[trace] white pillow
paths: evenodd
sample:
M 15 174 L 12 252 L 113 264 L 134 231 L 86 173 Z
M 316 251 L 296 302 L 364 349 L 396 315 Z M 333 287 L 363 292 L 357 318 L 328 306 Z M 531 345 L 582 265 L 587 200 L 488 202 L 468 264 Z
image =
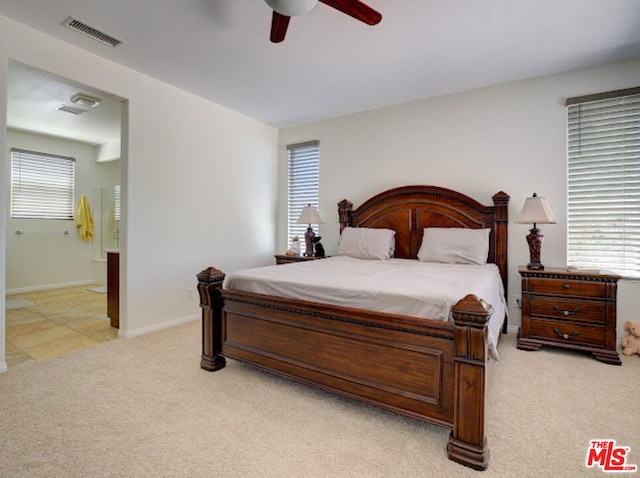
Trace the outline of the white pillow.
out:
M 380 260 L 386 260 L 392 257 L 395 249 L 395 231 L 389 229 L 367 228 L 358 228 L 346 227 L 342 232 L 338 247 L 338 255 L 346 255 L 354 258 Z
M 468 264 L 485 264 L 488 258 L 490 229 L 446 228 L 425 228 L 421 246 L 418 252 L 418 259 L 423 262 L 455 263 Z

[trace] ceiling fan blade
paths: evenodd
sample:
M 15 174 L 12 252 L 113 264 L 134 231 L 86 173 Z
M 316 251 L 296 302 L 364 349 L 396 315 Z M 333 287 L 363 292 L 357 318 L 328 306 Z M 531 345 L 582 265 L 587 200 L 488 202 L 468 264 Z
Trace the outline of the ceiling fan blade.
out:
M 318 0 L 321 2 L 350 16 L 369 25 L 376 25 L 381 21 L 382 15 L 377 11 L 358 0 Z
M 290 17 L 277 13 L 279 12 L 274 11 L 273 13 L 271 31 L 270 38 L 271 42 L 276 43 L 282 42 L 284 40 L 290 19 Z

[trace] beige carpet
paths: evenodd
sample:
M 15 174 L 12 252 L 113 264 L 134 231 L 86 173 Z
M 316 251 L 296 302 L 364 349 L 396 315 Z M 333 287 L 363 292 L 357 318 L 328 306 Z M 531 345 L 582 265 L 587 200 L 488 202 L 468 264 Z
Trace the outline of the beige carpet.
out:
M 640 413 L 637 409 L 640 387 L 640 356 L 623 357 L 623 367 L 601 364 L 588 355 L 548 350 L 529 352 L 516 350 L 514 334 L 503 336 L 500 346 L 501 362 L 495 367 L 489 392 L 487 435 L 491 452 L 489 470 L 478 473 L 446 459 L 448 431 L 295 384 L 232 361 L 220 372 L 208 373 L 199 369 L 200 337 L 198 321 L 146 336 L 111 342 L 43 362 L 24 363 L 0 375 L 0 477 L 237 477 L 564 477 L 607 476 L 598 469 L 586 469 L 585 460 L 590 438 L 613 438 L 618 445 L 631 447 L 627 464 L 640 464 Z M 622 472 L 615 476 L 639 476 Z

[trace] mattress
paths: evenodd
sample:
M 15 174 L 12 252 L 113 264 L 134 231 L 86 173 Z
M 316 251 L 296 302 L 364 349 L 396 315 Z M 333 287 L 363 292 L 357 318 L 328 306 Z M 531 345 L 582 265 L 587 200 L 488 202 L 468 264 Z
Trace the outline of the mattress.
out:
M 297 299 L 422 318 L 451 321 L 451 307 L 467 294 L 474 294 L 493 306 L 493 314 L 488 327 L 488 353 L 493 359 L 498 360 L 497 344 L 507 310 L 502 280 L 495 264 L 474 265 L 430 263 L 407 259 L 394 259 L 379 261 L 358 259 L 346 256 L 338 256 L 318 260 L 298 262 L 285 265 L 271 266 L 242 270 L 227 275 L 223 286 L 227 288 Z

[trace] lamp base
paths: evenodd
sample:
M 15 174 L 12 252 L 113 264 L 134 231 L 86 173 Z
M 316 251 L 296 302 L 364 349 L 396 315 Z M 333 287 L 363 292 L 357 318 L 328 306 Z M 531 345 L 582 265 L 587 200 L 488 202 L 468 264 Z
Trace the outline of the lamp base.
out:
M 315 256 L 314 255 L 314 249 L 313 238 L 315 237 L 315 233 L 310 225 L 309 226 L 306 233 L 305 234 L 305 249 L 304 256 L 309 257 Z
M 544 270 L 544 266 L 541 264 L 540 260 L 541 248 L 544 237 L 534 223 L 534 227 L 530 230 L 530 234 L 526 236 L 527 241 L 529 246 L 530 256 L 530 261 L 528 265 L 527 264 L 527 269 L 532 270 Z

